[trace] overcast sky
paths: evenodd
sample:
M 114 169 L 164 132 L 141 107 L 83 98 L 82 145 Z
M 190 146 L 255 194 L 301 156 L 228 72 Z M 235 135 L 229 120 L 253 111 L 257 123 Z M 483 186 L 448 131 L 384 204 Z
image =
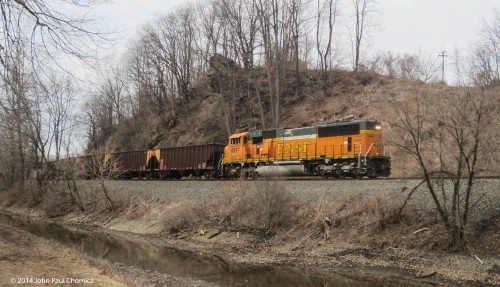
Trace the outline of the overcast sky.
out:
M 468 48 L 470 44 L 478 38 L 478 33 L 482 20 L 491 21 L 493 14 L 493 9 L 500 9 L 500 0 L 378 0 L 378 9 L 380 13 L 377 19 L 379 25 L 376 30 L 371 32 L 371 51 L 381 50 L 386 51 L 414 53 L 420 49 L 425 52 L 434 53 L 445 50 L 452 54 L 455 48 L 462 49 Z M 178 6 L 185 5 L 186 0 L 115 0 L 110 4 L 102 5 L 98 10 L 98 14 L 103 17 L 106 24 L 116 29 L 125 31 L 124 38 L 132 37 L 138 27 L 149 20 L 153 20 L 156 16 L 164 14 Z M 126 40 L 124 40 L 120 46 L 126 45 Z
M 374 43 L 377 49 L 390 50 L 402 52 L 409 52 L 416 51 L 419 47 L 425 50 L 445 50 L 452 51 L 455 47 L 464 48 L 477 39 L 482 20 L 491 21 L 493 14 L 493 9 L 500 9 L 500 0 L 379 0 L 381 14 L 380 18 L 381 30 L 374 36 Z

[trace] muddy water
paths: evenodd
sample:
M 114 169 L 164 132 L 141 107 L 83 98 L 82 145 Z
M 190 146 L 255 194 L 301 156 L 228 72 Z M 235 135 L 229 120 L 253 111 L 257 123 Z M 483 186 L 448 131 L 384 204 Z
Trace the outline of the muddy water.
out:
M 371 282 L 366 280 L 354 278 L 325 270 L 313 270 L 309 268 L 304 268 L 265 266 L 252 266 L 244 264 L 229 263 L 216 256 L 202 256 L 168 247 L 150 243 L 145 239 L 130 239 L 123 235 L 110 234 L 102 231 L 75 229 L 52 224 L 33 221 L 0 213 L 0 221 L 13 225 L 41 237 L 58 241 L 93 257 L 140 268 L 180 277 L 198 279 L 224 286 L 339 286 L 353 287 L 384 286 L 401 286 L 387 282 Z

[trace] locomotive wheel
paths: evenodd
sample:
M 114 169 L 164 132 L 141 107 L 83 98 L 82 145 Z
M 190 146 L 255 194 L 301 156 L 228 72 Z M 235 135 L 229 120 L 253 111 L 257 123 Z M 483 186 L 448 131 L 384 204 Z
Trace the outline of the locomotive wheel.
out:
M 353 168 L 352 175 L 353 173 L 353 178 L 360 179 L 364 176 L 363 175 L 359 173 L 359 169 L 355 168 L 354 170 Z
M 320 169 L 319 174 L 321 177 L 321 178 L 326 179 L 329 177 L 329 174 L 323 170 L 321 170 Z
M 253 180 L 257 180 L 259 177 L 259 176 L 258 172 L 253 172 L 251 179 Z

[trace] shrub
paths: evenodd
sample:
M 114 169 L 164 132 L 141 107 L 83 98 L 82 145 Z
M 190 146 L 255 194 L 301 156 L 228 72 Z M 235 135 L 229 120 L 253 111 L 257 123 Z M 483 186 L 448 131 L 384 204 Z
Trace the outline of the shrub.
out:
M 262 229 L 269 229 L 287 226 L 293 223 L 297 217 L 294 211 L 298 205 L 295 197 L 286 187 L 283 182 L 273 181 L 258 181 L 256 182 L 240 182 L 234 185 L 230 188 L 222 191 L 222 196 L 220 200 L 221 209 L 220 214 L 224 219 L 229 220 L 231 225 L 241 225 L 254 228 Z
M 389 225 L 397 220 L 398 213 L 404 199 L 402 195 L 389 192 L 378 192 L 365 198 L 362 193 L 348 193 L 336 200 L 333 204 L 328 214 L 329 218 L 333 221 L 335 226 L 346 226 L 353 230 L 359 234 L 366 234 L 370 235 L 381 231 Z
M 194 204 L 188 203 L 177 203 L 168 205 L 164 208 L 161 216 L 159 222 L 164 226 L 165 230 L 174 233 L 191 229 L 202 222 L 206 217 L 206 209 L 202 206 Z

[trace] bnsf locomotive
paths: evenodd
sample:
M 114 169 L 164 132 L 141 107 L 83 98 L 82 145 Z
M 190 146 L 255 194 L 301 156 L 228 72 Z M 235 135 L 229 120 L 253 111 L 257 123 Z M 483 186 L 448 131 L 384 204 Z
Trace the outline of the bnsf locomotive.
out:
M 343 122 L 291 129 L 280 128 L 232 134 L 227 145 L 213 144 L 113 153 L 104 155 L 104 161 L 113 165 L 113 170 L 118 170 L 121 177 L 136 178 L 146 177 L 159 178 L 176 178 L 196 176 L 213 177 L 239 177 L 317 175 L 343 178 L 347 176 L 359 178 L 365 176 L 373 178 L 381 176 L 385 177 L 390 175 L 391 164 L 390 157 L 384 155 L 380 122 L 372 120 L 355 120 Z M 90 156 L 79 157 L 80 162 L 88 161 Z
M 390 158 L 384 155 L 381 134 L 381 126 L 378 121 L 364 120 L 357 120 L 309 127 L 290 129 L 276 129 L 235 134 L 229 137 L 229 142 L 224 151 L 223 166 L 224 176 L 238 176 L 242 174 L 249 176 L 259 175 L 264 176 L 268 175 L 272 176 L 315 175 L 341 177 L 366 177 L 390 176 Z

